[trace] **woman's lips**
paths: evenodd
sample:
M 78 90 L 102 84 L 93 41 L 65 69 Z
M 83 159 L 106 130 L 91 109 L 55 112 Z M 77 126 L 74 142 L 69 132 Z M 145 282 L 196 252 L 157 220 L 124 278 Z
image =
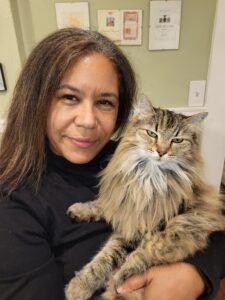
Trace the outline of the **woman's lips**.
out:
M 96 140 L 94 140 L 83 138 L 70 138 L 71 142 L 76 146 L 80 148 L 87 149 L 85 148 L 89 148 L 91 147 L 95 144 Z

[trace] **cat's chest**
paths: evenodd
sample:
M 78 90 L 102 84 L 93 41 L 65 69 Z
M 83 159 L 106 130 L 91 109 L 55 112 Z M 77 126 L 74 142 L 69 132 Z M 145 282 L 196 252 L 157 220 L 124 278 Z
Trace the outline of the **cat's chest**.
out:
M 152 190 L 149 194 L 145 189 L 140 189 L 136 181 L 136 189 L 133 183 L 132 190 L 134 191 L 129 191 L 124 198 L 117 196 L 117 204 L 112 206 L 104 211 L 104 216 L 107 222 L 111 224 L 114 230 L 120 234 L 129 241 L 140 236 L 144 236 L 146 232 L 150 232 L 154 230 L 162 221 L 165 217 L 165 199 L 162 202 L 158 202 L 160 197 L 157 197 L 157 193 L 153 194 Z M 173 212 L 169 212 L 169 214 L 173 214 Z M 171 210 L 168 205 L 168 209 Z

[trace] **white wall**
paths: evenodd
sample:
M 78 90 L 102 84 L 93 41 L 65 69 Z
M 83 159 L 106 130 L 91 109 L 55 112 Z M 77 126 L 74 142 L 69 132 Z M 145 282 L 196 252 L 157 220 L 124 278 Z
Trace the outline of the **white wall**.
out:
M 202 143 L 202 151 L 206 164 L 206 175 L 209 181 L 218 188 L 219 188 L 221 180 L 223 169 L 225 153 L 225 0 L 218 0 L 214 28 L 209 66 L 208 77 L 208 82 L 207 86 L 205 107 L 209 114 L 204 123 L 204 131 Z

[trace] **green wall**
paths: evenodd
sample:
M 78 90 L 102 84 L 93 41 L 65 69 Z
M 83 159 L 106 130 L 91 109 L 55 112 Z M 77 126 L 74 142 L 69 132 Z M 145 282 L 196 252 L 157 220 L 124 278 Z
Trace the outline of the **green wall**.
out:
M 19 52 L 15 28 L 13 21 L 12 13 L 9 0 L 0 0 L 0 62 L 2 63 L 7 87 L 7 91 L 0 91 L 0 120 L 5 118 L 5 114 L 7 110 L 13 90 L 18 74 L 21 68 L 21 63 L 19 55 Z M 0 130 L 1 133 L 1 127 Z
M 122 48 L 129 58 L 135 69 L 138 80 L 140 92 L 147 94 L 154 104 L 164 107 L 176 107 L 187 106 L 189 83 L 190 80 L 206 80 L 214 18 L 216 4 L 216 0 L 182 0 L 182 12 L 179 50 L 148 51 L 149 4 L 149 0 L 89 0 L 90 20 L 91 28 L 97 30 L 97 9 L 143 9 L 143 42 L 141 46 L 122 46 Z M 81 2 L 83 1 L 27 0 L 11 0 L 13 15 L 19 47 L 20 57 L 22 64 L 29 53 L 36 43 L 48 34 L 56 30 L 55 2 Z M 0 106 L 0 115 L 1 113 L 1 104 Z M 1 1 L 10 1 L 8 0 L 0 0 Z

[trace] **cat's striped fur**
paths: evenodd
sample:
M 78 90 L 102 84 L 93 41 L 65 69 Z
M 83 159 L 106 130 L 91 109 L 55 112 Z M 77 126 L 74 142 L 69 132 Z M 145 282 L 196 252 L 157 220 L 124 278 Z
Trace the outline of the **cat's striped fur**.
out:
M 200 124 L 208 113 L 202 113 L 189 117 L 166 110 L 152 107 L 150 103 L 142 99 L 141 104 L 137 107 L 125 133 L 114 155 L 101 175 L 100 190 L 98 198 L 92 202 L 72 205 L 67 212 L 78 221 L 98 220 L 103 218 L 112 225 L 114 232 L 104 247 L 71 281 L 66 289 L 66 296 L 68 300 L 85 300 L 91 298 L 95 291 L 108 285 L 107 291 L 101 296 L 97 296 L 97 299 L 141 299 L 140 292 L 124 298 L 116 295 L 115 288 L 131 275 L 143 272 L 154 265 L 177 262 L 207 246 L 208 237 L 214 231 L 220 231 L 225 229 L 225 219 L 222 213 L 224 206 L 221 196 L 210 186 L 205 182 L 202 172 L 202 160 L 200 154 Z

